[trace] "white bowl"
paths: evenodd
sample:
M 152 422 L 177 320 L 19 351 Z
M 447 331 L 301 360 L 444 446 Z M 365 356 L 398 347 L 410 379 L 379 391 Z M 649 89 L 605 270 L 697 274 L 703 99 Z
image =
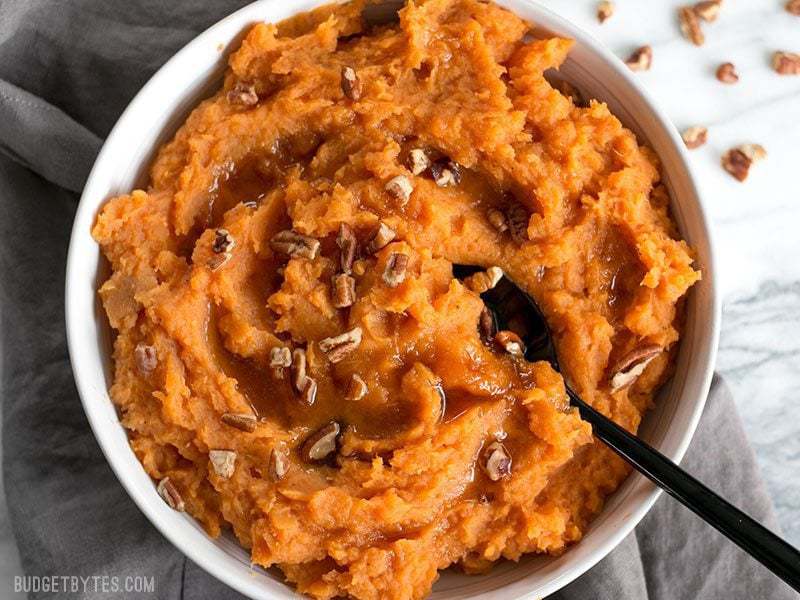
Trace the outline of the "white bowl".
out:
M 323 3 L 319 0 L 260 0 L 225 18 L 192 41 L 161 68 L 130 103 L 109 136 L 87 181 L 74 223 L 68 257 L 66 284 L 66 311 L 68 342 L 76 382 L 87 416 L 105 456 L 128 493 L 157 528 L 191 560 L 238 591 L 255 599 L 285 599 L 298 597 L 276 574 L 251 566 L 248 554 L 232 536 L 211 539 L 191 517 L 169 509 L 156 493 L 155 486 L 135 457 L 107 391 L 111 381 L 111 334 L 96 293 L 109 270 L 89 232 L 100 207 L 108 198 L 146 185 L 146 174 L 156 148 L 172 136 L 191 108 L 220 85 L 227 50 L 237 47 L 246 25 L 260 21 L 275 22 Z M 577 41 L 560 73 L 590 96 L 605 101 L 620 120 L 658 153 L 673 201 L 671 210 L 684 237 L 696 250 L 704 278 L 688 293 L 686 325 L 679 352 L 676 375 L 661 393 L 656 407 L 645 418 L 640 432 L 643 438 L 673 460 L 681 460 L 697 425 L 711 381 L 717 345 L 720 314 L 710 231 L 688 166 L 686 150 L 671 123 L 635 81 L 635 77 L 622 62 L 583 31 L 528 0 L 498 0 L 500 4 L 533 23 L 540 31 L 562 35 Z M 607 555 L 635 526 L 658 498 L 660 492 L 640 474 L 634 474 L 611 496 L 582 539 L 558 558 L 529 556 L 518 563 L 501 562 L 487 575 L 471 577 L 445 571 L 430 597 L 438 599 L 497 598 L 500 592 L 505 599 L 539 598 L 559 590 Z

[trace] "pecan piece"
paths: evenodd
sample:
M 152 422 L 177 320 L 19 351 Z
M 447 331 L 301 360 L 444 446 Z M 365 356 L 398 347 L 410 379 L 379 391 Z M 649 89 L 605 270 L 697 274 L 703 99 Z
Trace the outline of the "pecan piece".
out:
M 445 418 L 447 404 L 446 393 L 440 380 L 439 382 L 433 384 L 433 388 L 439 397 L 439 421 L 441 421 Z
M 760 161 L 766 157 L 766 152 L 764 148 L 757 144 L 744 144 L 729 150 L 722 156 L 721 163 L 724 169 L 739 181 L 745 181 L 749 173 L 750 167 L 756 162 Z
M 214 471 L 218 476 L 224 479 L 229 479 L 233 474 L 235 470 L 235 464 L 237 456 L 236 452 L 229 450 L 210 450 L 208 456 Z
M 498 481 L 511 475 L 512 461 L 511 455 L 501 442 L 495 441 L 486 448 L 483 453 L 483 460 L 481 464 L 484 471 L 491 481 Z
M 681 135 L 685 144 L 688 149 L 695 149 L 705 144 L 707 140 L 707 136 L 708 132 L 707 128 L 700 126 L 693 126 L 683 131 Z
M 319 250 L 320 244 L 319 240 L 311 237 L 299 234 L 291 230 L 284 230 L 273 236 L 270 242 L 270 247 L 275 251 L 284 253 L 292 257 L 304 257 L 312 260 L 316 257 Z
M 307 462 L 319 462 L 324 460 L 331 454 L 336 451 L 339 433 L 341 429 L 339 424 L 335 421 L 332 421 L 315 432 L 305 440 L 301 448 L 301 456 Z
M 508 226 L 506 217 L 502 211 L 495 209 L 490 209 L 487 213 L 487 219 L 492 226 L 496 229 L 498 233 L 504 233 L 508 228 Z
M 505 213 L 506 221 L 512 237 L 516 242 L 520 243 L 528 240 L 528 232 L 527 230 L 530 218 L 527 210 L 520 204 L 515 201 L 508 208 Z
M 693 8 L 694 13 L 700 18 L 707 22 L 713 22 L 718 18 L 721 6 L 721 0 L 705 0 L 695 4 Z
M 454 161 L 444 158 L 432 163 L 429 169 L 432 177 L 437 186 L 441 187 L 452 186 L 459 184 L 462 177 L 462 167 Z
M 424 149 L 420 148 L 415 148 L 410 151 L 408 157 L 408 166 L 413 175 L 419 175 L 426 171 L 432 164 L 430 159 Z
M 340 250 L 340 267 L 342 272 L 346 274 L 350 274 L 357 251 L 358 242 L 352 227 L 345 223 L 341 223 L 339 229 L 336 240 L 336 244 Z
M 355 69 L 349 66 L 343 66 L 341 70 L 341 87 L 342 91 L 347 98 L 353 101 L 357 101 L 362 97 L 363 88 L 361 80 L 359 79 Z
M 297 393 L 302 394 L 306 387 L 309 378 L 306 371 L 307 363 L 306 353 L 304 349 L 298 348 L 293 351 L 292 356 L 291 372 L 292 374 L 292 383 Z
M 387 182 L 385 186 L 385 190 L 396 199 L 400 201 L 403 206 L 408 202 L 414 189 L 413 185 L 409 179 L 404 175 L 397 175 Z
M 224 413 L 221 417 L 222 422 L 227 425 L 243 431 L 251 433 L 254 432 L 257 426 L 257 419 L 255 415 L 243 413 Z
M 234 86 L 228 93 L 227 98 L 230 103 L 245 106 L 252 106 L 258 103 L 259 99 L 255 89 L 255 84 L 239 81 Z
M 604 0 L 599 2 L 597 8 L 597 15 L 598 21 L 602 24 L 612 16 L 614 12 L 615 8 L 614 3 L 609 0 Z
M 485 271 L 475 273 L 467 277 L 463 280 L 466 287 L 476 293 L 481 294 L 489 290 L 494 288 L 503 276 L 503 272 L 501 268 L 496 266 L 492 266 Z
M 494 316 L 492 312 L 488 307 L 484 306 L 479 317 L 478 328 L 479 333 L 482 340 L 486 345 L 491 345 L 497 333 L 497 328 Z
M 283 379 L 285 368 L 292 366 L 292 356 L 291 351 L 288 347 L 282 346 L 275 346 L 270 351 L 270 366 L 274 374 L 277 379 Z
M 610 387 L 612 392 L 616 392 L 633 384 L 643 372 L 649 363 L 663 351 L 662 347 L 654 344 L 647 344 L 633 350 L 620 359 L 611 370 Z
M 739 76 L 733 63 L 727 62 L 720 64 L 716 71 L 716 78 L 721 82 L 728 84 L 733 84 L 739 82 Z
M 215 233 L 215 238 L 212 247 L 212 251 L 217 254 L 227 253 L 231 251 L 235 245 L 235 240 L 228 230 L 223 228 L 218 228 Z
M 373 254 L 383 248 L 396 238 L 396 232 L 389 227 L 384 222 L 380 222 L 368 243 L 366 249 L 369 254 Z
M 345 397 L 349 401 L 358 401 L 365 397 L 368 392 L 368 387 L 365 381 L 357 374 L 352 374 Z
M 157 484 L 157 492 L 167 504 L 171 508 L 181 512 L 185 511 L 185 504 L 179 492 L 172 482 L 169 477 L 165 477 Z
M 318 386 L 316 380 L 310 377 L 306 377 L 305 384 L 300 397 L 303 404 L 307 406 L 311 406 L 315 403 Z
M 691 41 L 695 46 L 702 46 L 705 40 L 699 21 L 698 16 L 692 7 L 686 6 L 679 8 L 678 14 L 681 31 L 686 38 Z
M 800 75 L 800 54 L 793 53 L 782 51 L 777 51 L 773 54 L 772 63 L 773 68 L 778 74 L 785 75 Z
M 288 471 L 289 463 L 288 449 L 284 443 L 280 442 L 272 449 L 269 464 L 269 472 L 274 481 L 278 481 L 282 479 Z
M 495 342 L 503 348 L 508 353 L 517 357 L 524 357 L 525 349 L 524 341 L 514 332 L 508 330 L 504 330 L 496 333 L 494 337 Z
M 142 343 L 138 343 L 134 350 L 134 357 L 136 366 L 141 375 L 148 376 L 155 370 L 158 365 L 158 360 L 156 350 L 154 346 L 149 345 Z
M 232 257 L 232 253 L 228 252 L 224 252 L 226 253 L 216 254 L 209 259 L 206 263 L 209 269 L 213 272 L 217 270 L 226 264 Z
M 392 253 L 387 261 L 385 269 L 382 277 L 384 282 L 390 287 L 394 288 L 402 283 L 405 279 L 409 259 L 408 255 L 401 253 Z
M 628 58 L 625 63 L 632 71 L 647 71 L 652 67 L 653 55 L 652 46 L 646 45 L 635 50 Z
M 334 307 L 339 308 L 344 308 L 352 306 L 356 300 L 355 285 L 355 280 L 352 276 L 345 274 L 337 274 L 332 279 L 332 302 Z
M 326 354 L 329 360 L 333 363 L 339 362 L 356 349 L 360 345 L 362 338 L 362 330 L 359 326 L 352 329 L 337 336 L 325 338 L 319 342 L 320 350 Z

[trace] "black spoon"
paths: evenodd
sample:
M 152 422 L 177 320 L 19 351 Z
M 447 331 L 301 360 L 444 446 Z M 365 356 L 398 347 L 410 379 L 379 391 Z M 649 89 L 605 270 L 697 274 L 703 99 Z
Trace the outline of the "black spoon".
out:
M 566 389 L 572 406 L 577 407 L 583 420 L 592 425 L 594 435 L 617 453 L 641 473 L 742 548 L 796 590 L 800 592 L 800 552 L 715 493 L 656 450 L 585 403 L 567 384 Z M 549 328 L 543 314 L 534 300 L 504 276 L 494 288 L 481 295 L 498 329 L 515 331 L 526 345 L 525 359 L 529 361 L 546 361 L 559 371 L 557 354 Z M 461 279 L 482 269 L 472 266 L 454 265 L 454 275 Z

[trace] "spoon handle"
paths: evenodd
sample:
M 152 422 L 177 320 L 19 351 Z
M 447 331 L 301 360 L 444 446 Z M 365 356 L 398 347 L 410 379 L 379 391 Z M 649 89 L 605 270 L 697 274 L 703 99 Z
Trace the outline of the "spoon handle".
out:
M 795 548 L 722 498 L 656 450 L 609 419 L 581 400 L 575 392 L 568 387 L 567 391 L 573 406 L 578 408 L 583 419 L 592 425 L 594 435 L 617 453 L 641 473 L 742 548 L 796 590 L 800 592 L 800 552 Z

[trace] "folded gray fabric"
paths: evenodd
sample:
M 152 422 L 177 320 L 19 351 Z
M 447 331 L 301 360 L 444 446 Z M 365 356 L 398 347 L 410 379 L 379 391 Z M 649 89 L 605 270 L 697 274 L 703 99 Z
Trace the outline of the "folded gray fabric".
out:
M 79 592 L 31 593 L 29 597 L 88 598 L 134 597 L 210 599 L 241 598 L 187 560 L 155 530 L 132 503 L 105 462 L 86 422 L 72 379 L 66 349 L 63 310 L 64 269 L 69 232 L 79 193 L 103 138 L 134 93 L 165 60 L 200 31 L 246 2 L 240 0 L 172 3 L 155 0 L 1 0 L 0 5 L 0 291 L 0 333 L 2 337 L 3 469 L 10 513 L 26 574 L 154 578 L 155 592 L 117 594 L 100 591 L 102 583 Z M 663 497 L 640 525 L 608 558 L 552 598 L 560 599 L 779 599 L 796 597 L 790 589 L 671 499 Z M 683 465 L 771 528 L 777 527 L 770 504 L 727 387 L 716 377 L 701 424 Z

